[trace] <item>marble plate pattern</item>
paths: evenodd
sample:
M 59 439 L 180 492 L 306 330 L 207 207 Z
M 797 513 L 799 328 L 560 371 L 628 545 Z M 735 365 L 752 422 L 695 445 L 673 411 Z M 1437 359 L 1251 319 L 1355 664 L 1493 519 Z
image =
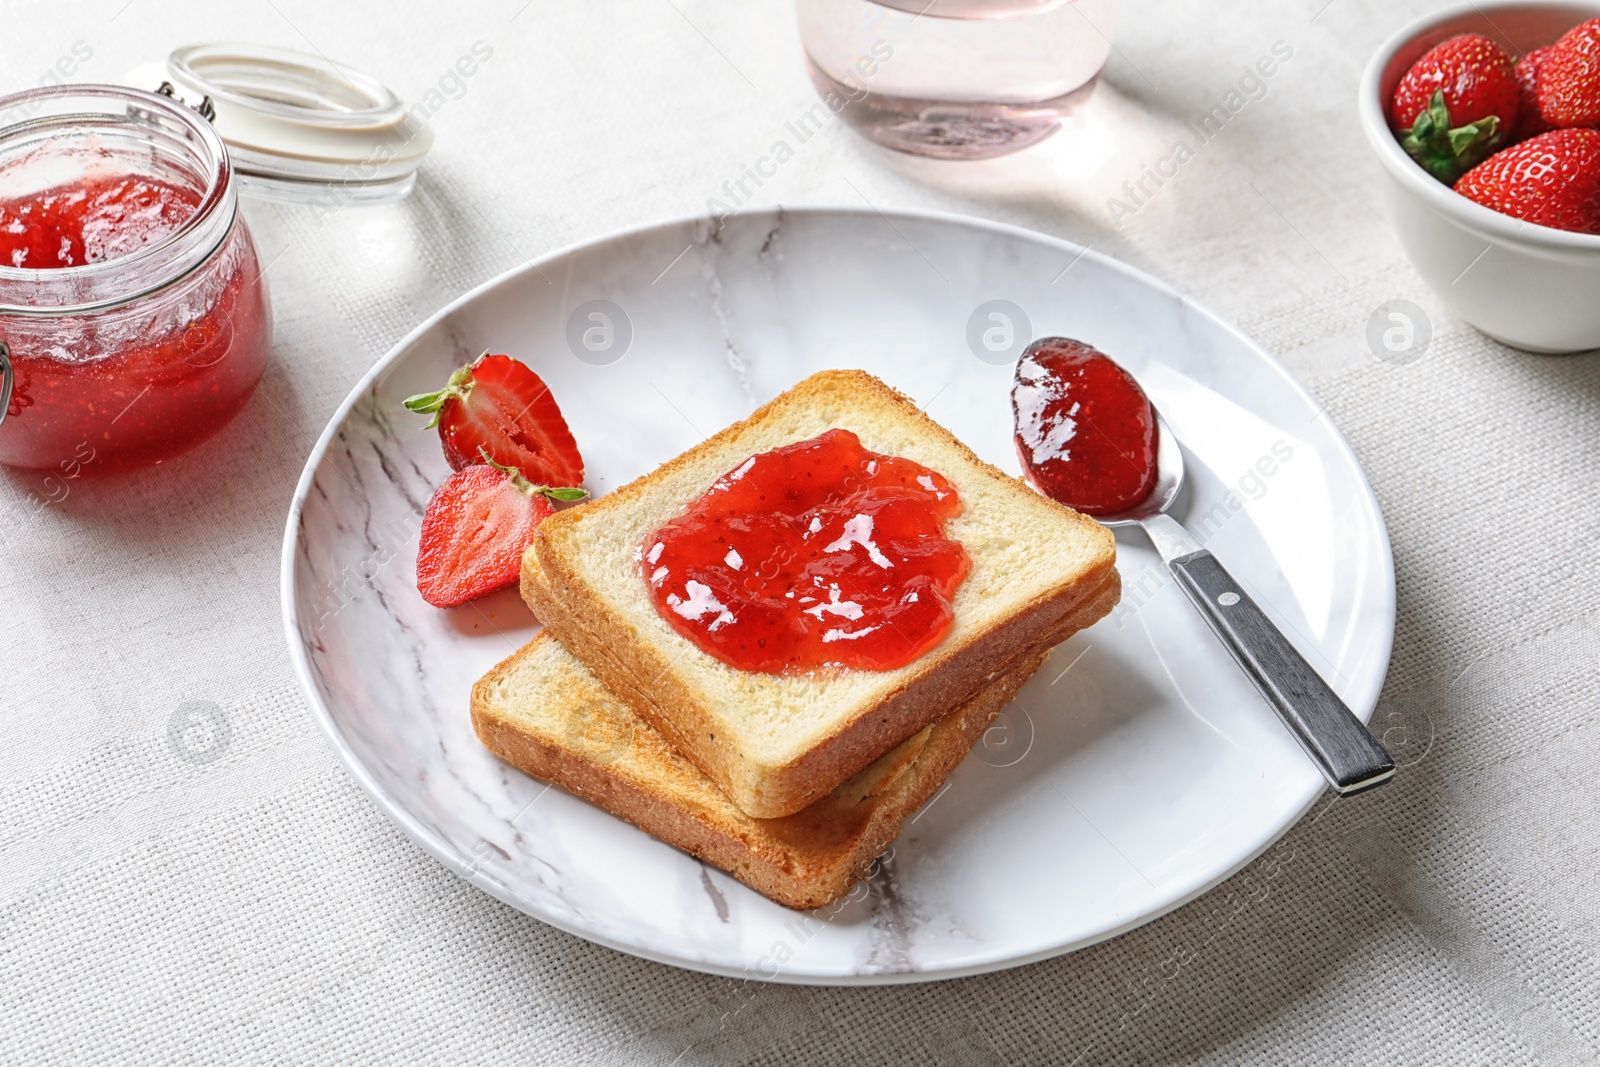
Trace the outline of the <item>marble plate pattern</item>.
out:
M 1324 787 L 1318 774 L 1185 600 L 1138 531 L 1118 531 L 1124 601 L 1112 616 L 1058 648 L 945 787 L 905 828 L 875 876 L 839 906 L 804 915 L 781 907 L 589 804 L 503 765 L 476 742 L 467 713 L 471 683 L 539 629 L 512 590 L 448 612 L 427 607 L 414 588 L 417 533 L 427 498 L 449 472 L 434 435 L 400 405 L 487 349 L 530 363 L 553 389 L 581 445 L 596 495 L 644 473 L 822 367 L 863 367 L 904 391 L 987 460 L 1018 474 L 1010 433 L 1011 361 L 1029 337 L 1060 333 L 1095 343 L 1136 374 L 1186 447 L 1189 480 L 1178 514 L 1236 575 L 1357 713 L 1370 718 L 1388 662 L 1394 627 L 1393 565 L 1379 508 L 1352 453 L 1319 405 L 1255 344 L 1162 283 L 1088 250 L 1029 231 L 954 216 L 799 208 L 670 222 L 597 240 L 526 265 L 467 294 L 412 332 L 357 385 L 311 454 L 288 517 L 281 575 L 290 653 L 322 729 L 355 780 L 409 837 L 464 878 L 526 914 L 620 951 L 707 972 L 779 981 L 837 984 L 912 981 L 977 973 L 1050 957 L 1126 931 L 1203 893 L 1256 857 L 1312 806 Z

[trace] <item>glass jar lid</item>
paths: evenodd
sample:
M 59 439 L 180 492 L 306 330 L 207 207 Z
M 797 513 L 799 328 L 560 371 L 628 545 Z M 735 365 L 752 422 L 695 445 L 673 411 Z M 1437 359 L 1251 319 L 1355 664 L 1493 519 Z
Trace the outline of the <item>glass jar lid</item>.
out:
M 178 96 L 197 108 L 209 97 L 217 132 L 225 142 L 243 189 L 262 198 L 301 203 L 370 203 L 399 199 L 411 192 L 422 159 L 432 145 L 432 131 L 407 110 L 403 100 L 377 79 L 326 59 L 279 48 L 248 44 L 199 44 L 179 48 L 170 55 L 160 78 L 171 83 Z M 149 72 L 134 72 L 129 79 L 149 78 Z

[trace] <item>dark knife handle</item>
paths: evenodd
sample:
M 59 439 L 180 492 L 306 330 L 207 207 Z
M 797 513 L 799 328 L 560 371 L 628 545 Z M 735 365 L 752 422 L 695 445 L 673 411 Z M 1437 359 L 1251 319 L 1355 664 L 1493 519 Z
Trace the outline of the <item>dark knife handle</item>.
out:
M 1182 587 L 1283 722 L 1340 795 L 1351 795 L 1387 782 L 1396 770 L 1390 754 L 1322 679 L 1210 552 L 1204 550 L 1171 560 L 1168 565 Z

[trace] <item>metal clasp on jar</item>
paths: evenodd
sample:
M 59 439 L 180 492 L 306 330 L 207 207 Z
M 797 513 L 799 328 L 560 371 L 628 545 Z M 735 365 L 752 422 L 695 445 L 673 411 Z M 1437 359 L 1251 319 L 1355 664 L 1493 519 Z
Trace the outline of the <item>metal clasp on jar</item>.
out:
M 155 91 L 157 94 L 169 97 L 194 110 L 209 122 L 214 124 L 216 113 L 212 98 L 207 94 L 198 106 L 191 104 L 177 93 L 175 86 L 169 81 L 163 81 Z
M 10 357 L 10 351 L 8 345 L 0 339 L 0 424 L 3 424 L 8 414 L 14 386 L 14 374 Z

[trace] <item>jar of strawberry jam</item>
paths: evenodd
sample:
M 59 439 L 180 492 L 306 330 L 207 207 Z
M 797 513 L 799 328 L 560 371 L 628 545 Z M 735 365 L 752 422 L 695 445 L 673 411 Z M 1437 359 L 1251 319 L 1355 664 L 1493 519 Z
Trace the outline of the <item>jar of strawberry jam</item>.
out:
M 210 438 L 242 409 L 263 374 L 271 341 L 268 299 L 254 245 L 238 209 L 238 190 L 227 150 L 206 116 L 168 96 L 113 86 L 77 85 L 38 89 L 0 99 L 0 462 L 14 467 L 106 473 L 160 463 Z

